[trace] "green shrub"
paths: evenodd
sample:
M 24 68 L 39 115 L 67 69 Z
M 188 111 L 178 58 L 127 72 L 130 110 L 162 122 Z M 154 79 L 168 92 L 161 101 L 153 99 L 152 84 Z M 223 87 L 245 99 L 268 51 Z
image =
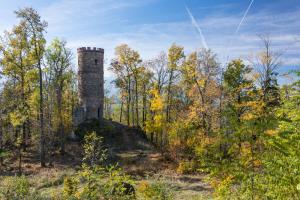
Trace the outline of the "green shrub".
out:
M 30 185 L 27 179 L 23 176 L 19 177 L 8 177 L 3 180 L 1 186 L 0 192 L 2 197 L 0 198 L 3 199 L 16 200 L 20 199 L 24 199 L 24 197 L 28 196 L 30 191 Z
M 98 136 L 95 132 L 91 132 L 84 136 L 84 143 L 83 147 L 84 151 L 84 164 L 82 165 L 82 169 L 76 176 L 72 176 L 65 178 L 64 183 L 64 195 L 65 199 L 71 200 L 75 199 L 82 200 L 88 199 L 89 200 L 110 199 L 127 200 L 135 199 L 135 191 L 133 186 L 133 182 L 128 175 L 125 174 L 117 165 L 113 165 L 105 166 L 104 162 L 106 159 L 106 150 L 103 145 L 102 137 Z M 79 190 L 79 188 L 79 181 L 81 186 Z
M 198 168 L 198 166 L 196 162 L 197 161 L 191 160 L 193 161 L 181 161 L 178 166 L 177 168 L 177 172 L 181 174 L 191 174 L 196 172 Z
M 99 166 L 95 166 L 91 167 L 84 164 L 82 171 L 76 176 L 66 178 L 64 182 L 64 195 L 65 199 L 92 200 L 106 199 L 129 200 L 135 199 L 135 190 L 133 186 L 133 182 L 128 175 L 127 175 L 119 168 L 115 166 L 111 166 L 106 168 Z M 79 179 L 81 182 L 81 187 L 79 190 Z
M 102 165 L 105 161 L 107 156 L 107 148 L 106 150 L 103 144 L 103 138 L 99 136 L 96 135 L 96 132 L 92 132 L 87 134 L 84 136 L 84 143 L 83 147 L 84 151 L 84 155 L 83 162 L 89 165 L 90 166 L 98 165 Z
M 86 165 L 83 165 L 83 169 L 80 171 L 79 176 L 80 181 L 81 179 L 82 185 L 82 190 L 77 192 L 76 196 L 80 199 L 85 199 L 94 200 L 103 199 L 102 188 L 103 183 L 102 183 L 105 172 L 103 167 L 99 166 L 96 166 L 90 167 Z
M 3 200 L 45 200 L 46 198 L 39 195 L 34 189 L 30 187 L 30 184 L 28 180 L 25 176 L 20 176 L 22 177 L 8 177 L 4 178 L 1 182 L 0 189 L 0 199 Z
M 75 195 L 78 189 L 78 186 L 79 182 L 76 177 L 66 177 L 64 180 L 64 185 L 63 189 L 64 197 L 68 199 L 72 199 L 73 197 L 75 200 Z
M 156 181 L 152 183 L 150 183 L 146 181 L 142 181 L 139 185 L 138 189 L 139 195 L 142 199 L 147 200 L 170 200 L 174 199 L 174 194 L 172 188 L 167 184 L 161 181 Z
M 109 167 L 108 168 L 108 180 L 104 182 L 103 188 L 103 192 L 106 199 L 110 199 L 127 200 L 135 199 L 135 190 L 133 186 L 133 180 L 121 170 L 122 169 L 116 166 L 111 166 Z

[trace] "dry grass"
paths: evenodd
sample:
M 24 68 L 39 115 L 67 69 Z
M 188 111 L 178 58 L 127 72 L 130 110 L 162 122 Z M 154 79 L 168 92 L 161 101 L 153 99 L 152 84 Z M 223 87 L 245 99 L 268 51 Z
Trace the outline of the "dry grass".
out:
M 141 181 L 153 181 L 162 180 L 172 187 L 175 199 L 183 199 L 193 200 L 211 199 L 212 190 L 203 180 L 205 175 L 200 175 L 190 176 L 180 175 L 176 173 L 176 165 L 173 161 L 168 160 L 148 142 L 131 129 L 127 129 L 120 125 L 115 125 L 118 131 L 115 131 L 114 140 L 110 140 L 110 147 L 109 151 L 114 162 L 118 162 L 123 169 L 136 180 L 137 185 Z M 56 151 L 51 157 L 53 166 L 44 168 L 40 167 L 38 150 L 35 147 L 39 145 L 33 145 L 24 153 L 23 158 L 22 170 L 29 180 L 32 187 L 44 196 L 50 197 L 61 194 L 63 186 L 64 177 L 74 174 L 80 169 L 82 157 L 82 148 L 79 142 L 67 142 L 66 149 L 67 154 L 61 155 Z M 6 167 L 2 168 L 1 173 L 2 179 L 6 176 L 12 176 L 18 173 L 18 163 L 16 157 L 6 162 Z

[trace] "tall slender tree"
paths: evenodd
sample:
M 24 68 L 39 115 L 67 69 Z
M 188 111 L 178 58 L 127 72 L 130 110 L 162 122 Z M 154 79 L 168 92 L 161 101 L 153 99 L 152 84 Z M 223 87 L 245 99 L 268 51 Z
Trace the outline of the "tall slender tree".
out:
M 39 109 L 40 131 L 40 158 L 41 166 L 44 167 L 46 166 L 45 155 L 46 157 L 45 142 L 44 119 L 44 113 L 43 90 L 43 80 L 42 61 L 45 51 L 45 47 L 46 41 L 44 36 L 47 26 L 47 22 L 43 21 L 37 11 L 32 8 L 25 8 L 19 10 L 15 12 L 17 16 L 21 21 L 22 25 L 23 23 L 27 34 L 29 42 L 31 43 L 34 54 L 33 60 L 37 63 L 33 65 L 37 67 L 39 74 Z
M 1 50 L 3 54 L 3 57 L 0 62 L 3 67 L 2 72 L 5 77 L 9 79 L 14 80 L 15 84 L 16 100 L 16 106 L 13 113 L 15 119 L 18 119 L 14 124 L 22 126 L 22 131 L 23 137 L 22 142 L 19 146 L 26 150 L 28 133 L 29 119 L 29 114 L 30 110 L 28 102 L 28 98 L 31 92 L 30 85 L 33 80 L 31 75 L 33 71 L 33 65 L 34 61 L 32 60 L 33 54 L 26 30 L 25 29 L 25 23 L 21 23 L 15 26 L 11 32 L 6 32 L 3 42 Z
M 61 145 L 60 144 L 60 148 L 61 155 L 65 153 L 65 138 L 63 118 L 63 100 L 64 102 L 63 95 L 64 87 L 68 78 L 69 78 L 68 73 L 70 71 L 71 67 L 72 58 L 72 54 L 71 50 L 66 47 L 66 42 L 55 38 L 46 52 L 46 61 L 49 68 L 51 75 L 52 73 L 52 78 L 51 82 L 53 85 L 56 95 L 57 110 L 58 124 L 57 132 L 59 136 Z
M 130 116 L 132 120 L 132 125 L 135 125 L 135 118 L 138 118 L 138 75 L 139 71 L 138 69 L 138 65 L 141 61 L 138 52 L 131 49 L 126 43 L 115 48 L 115 52 L 116 58 L 112 62 L 111 66 L 111 70 L 117 73 L 118 78 L 116 82 L 118 85 L 116 86 L 124 86 L 125 91 L 127 96 L 126 101 L 126 107 L 127 111 L 126 113 L 127 123 L 130 127 Z M 135 109 L 136 116 L 133 114 Z M 139 119 L 136 119 L 138 124 Z M 132 91 L 136 94 L 134 96 Z M 131 114 L 129 113 L 131 109 Z M 136 101 L 131 101 L 134 100 Z
M 167 95 L 166 115 L 166 118 L 167 122 L 171 122 L 171 111 L 173 103 L 173 98 L 172 87 L 176 78 L 177 78 L 179 67 L 184 57 L 184 48 L 175 44 L 174 44 L 169 48 L 168 55 L 168 76 Z
M 260 38 L 262 42 L 263 46 L 262 50 L 258 54 L 254 60 L 251 60 L 252 64 L 254 65 L 258 72 L 259 76 L 258 78 L 260 86 L 262 90 L 262 98 L 265 103 L 265 108 L 270 107 L 269 108 L 278 106 L 280 103 L 280 96 L 279 87 L 277 81 L 278 72 L 277 71 L 281 64 L 281 60 L 280 60 L 282 53 L 278 51 L 274 51 L 272 45 L 272 41 L 270 37 L 270 36 L 261 35 Z

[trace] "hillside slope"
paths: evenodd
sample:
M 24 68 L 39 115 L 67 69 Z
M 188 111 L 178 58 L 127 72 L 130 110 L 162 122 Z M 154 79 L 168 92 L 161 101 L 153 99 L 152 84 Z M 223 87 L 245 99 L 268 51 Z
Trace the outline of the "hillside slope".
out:
M 164 157 L 158 149 L 156 149 L 140 130 L 126 126 L 116 122 L 106 121 L 105 126 L 98 129 L 93 125 L 85 127 L 91 131 L 94 129 L 104 138 L 105 145 L 108 149 L 109 159 L 111 163 L 117 163 L 123 168 L 126 173 L 130 174 L 137 184 L 141 181 L 147 181 L 151 182 L 159 180 L 163 181 L 172 187 L 175 193 L 175 199 L 210 199 L 212 191 L 208 184 L 204 183 L 205 175 L 181 175 L 176 173 L 176 166 L 175 162 L 169 160 Z M 39 156 L 38 149 L 33 148 L 37 146 L 32 144 L 23 155 L 22 162 L 22 168 L 23 174 L 27 175 L 34 186 L 38 191 L 46 195 L 51 194 L 54 192 L 59 193 L 62 189 L 63 181 L 65 176 L 76 173 L 76 171 L 80 169 L 83 152 L 81 143 L 80 141 L 68 140 L 66 146 L 66 155 L 60 155 L 58 151 L 48 155 L 48 163 L 51 159 L 52 165 L 45 168 L 41 168 L 39 162 Z M 1 172 L 1 176 L 14 176 L 17 172 L 18 167 L 17 156 L 6 163 Z

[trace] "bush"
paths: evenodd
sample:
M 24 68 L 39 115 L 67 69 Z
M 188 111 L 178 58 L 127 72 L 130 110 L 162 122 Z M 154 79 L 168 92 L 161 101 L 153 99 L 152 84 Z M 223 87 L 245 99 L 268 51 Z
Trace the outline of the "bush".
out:
M 73 200 L 78 199 L 78 200 L 83 199 L 94 200 L 105 199 L 109 199 L 128 200 L 135 199 L 135 190 L 133 186 L 133 182 L 128 175 L 125 174 L 117 165 L 113 165 L 105 166 L 106 154 L 106 150 L 103 145 L 102 141 L 102 137 L 97 136 L 95 132 L 91 132 L 84 136 L 84 143 L 83 147 L 84 151 L 84 164 L 82 165 L 82 169 L 76 176 L 72 176 L 65 178 L 64 183 L 64 195 L 65 199 Z M 81 187 L 79 191 L 79 181 L 81 182 Z
M 84 164 L 82 171 L 78 175 L 80 176 L 66 177 L 64 183 L 64 198 L 70 200 L 83 200 L 87 199 L 90 200 L 109 199 L 126 200 L 130 200 L 135 199 L 135 190 L 133 186 L 133 181 L 119 168 L 115 166 L 111 166 L 106 168 L 100 166 L 96 166 L 90 167 Z M 79 179 L 81 182 L 81 189 L 79 189 Z
M 85 199 L 94 200 L 103 199 L 103 195 L 102 188 L 103 183 L 102 183 L 104 176 L 105 172 L 103 167 L 98 166 L 90 167 L 86 165 L 83 165 L 83 169 L 80 172 L 78 177 L 82 184 L 82 190 L 78 191 L 76 191 L 76 195 L 77 199 Z
M 75 200 L 75 195 L 78 189 L 78 186 L 79 182 L 76 178 L 72 177 L 66 177 L 64 180 L 64 185 L 63 190 L 64 196 L 66 199 L 70 199 L 74 198 Z
M 20 176 L 22 177 L 8 177 L 3 179 L 0 186 L 0 199 L 3 200 L 22 200 L 20 199 L 29 200 L 41 200 L 46 198 L 41 197 L 36 191 L 31 189 L 29 181 L 27 180 L 25 176 Z
M 156 181 L 152 183 L 150 183 L 146 181 L 142 181 L 139 185 L 138 187 L 138 191 L 142 199 L 147 200 L 172 200 L 174 197 L 173 191 L 170 186 L 165 183 L 161 181 Z
M 135 190 L 133 186 L 133 180 L 131 180 L 130 176 L 126 175 L 121 169 L 116 166 L 110 166 L 108 169 L 108 175 L 109 175 L 108 179 L 103 186 L 103 190 L 104 194 L 107 199 L 113 199 L 124 200 L 135 199 Z
M 184 174 L 191 174 L 196 172 L 198 167 L 197 163 L 195 163 L 197 162 L 193 160 L 191 161 L 181 161 L 178 166 L 177 169 L 177 173 Z
M 3 180 L 0 191 L 2 197 L 0 198 L 3 199 L 16 200 L 21 199 L 25 199 L 23 198 L 29 195 L 30 187 L 28 180 L 23 176 L 19 177 L 9 177 Z
M 88 164 L 89 166 L 100 165 L 104 164 L 105 161 L 107 156 L 107 148 L 106 150 L 103 144 L 103 138 L 96 135 L 96 132 L 92 132 L 87 134 L 84 136 L 84 143 L 83 147 L 84 151 L 84 157 L 83 159 L 84 163 Z

